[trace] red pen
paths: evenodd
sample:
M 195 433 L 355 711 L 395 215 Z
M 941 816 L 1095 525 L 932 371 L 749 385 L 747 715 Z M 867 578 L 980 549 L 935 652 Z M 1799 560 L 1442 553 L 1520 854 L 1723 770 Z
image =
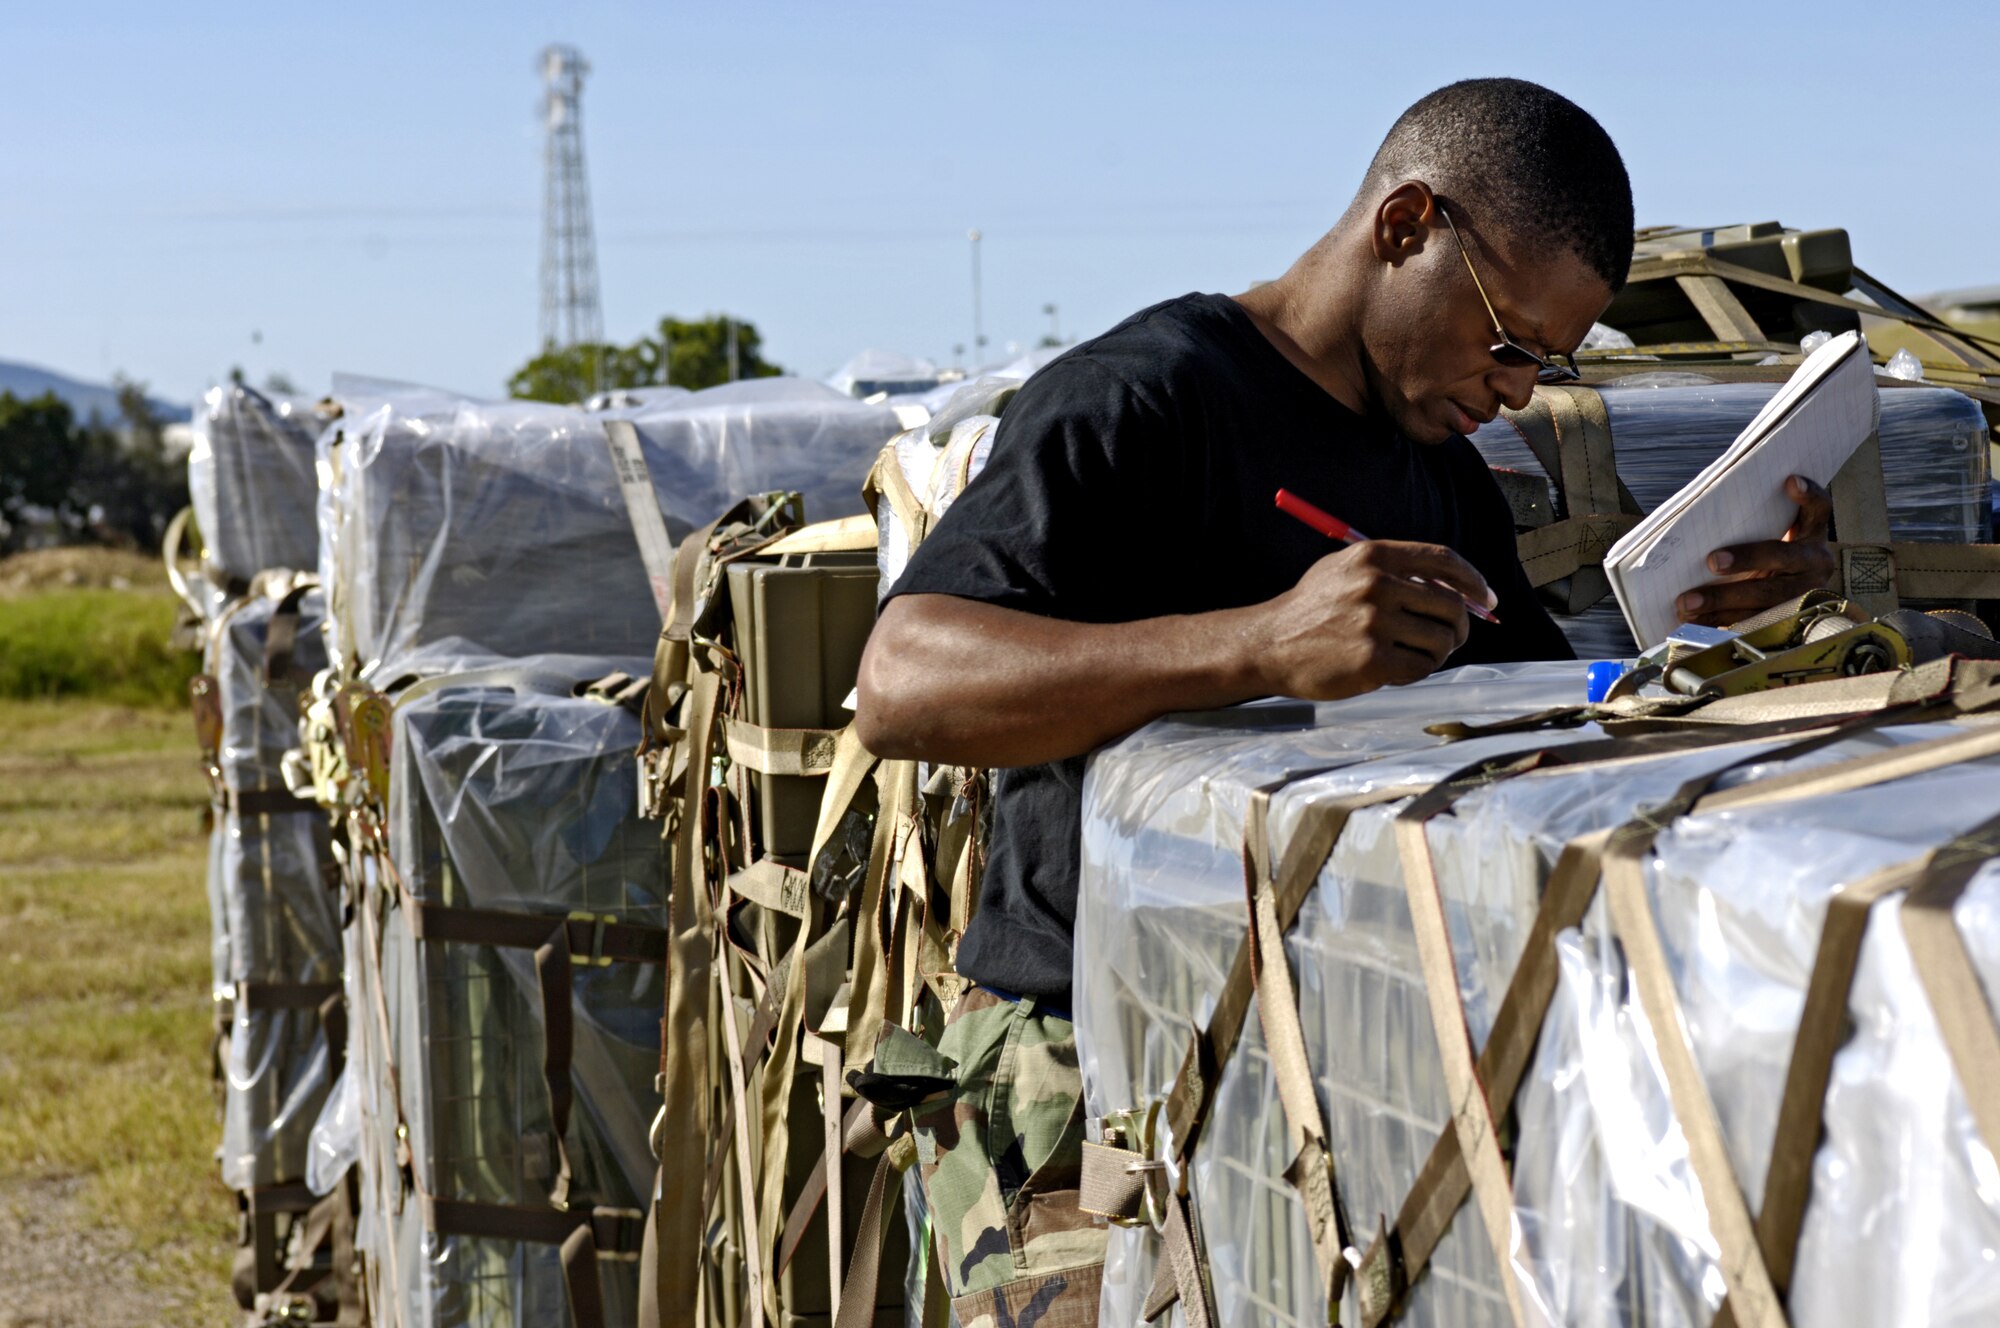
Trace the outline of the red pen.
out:
M 1369 538 L 1355 528 L 1287 490 L 1281 488 L 1277 491 L 1275 501 L 1279 509 L 1329 538 L 1351 544 L 1363 542 Z M 1468 612 L 1485 621 L 1497 625 L 1501 622 L 1490 610 L 1467 597 L 1459 595 Z M 1425 580 L 1427 584 L 1442 585 L 1434 580 Z

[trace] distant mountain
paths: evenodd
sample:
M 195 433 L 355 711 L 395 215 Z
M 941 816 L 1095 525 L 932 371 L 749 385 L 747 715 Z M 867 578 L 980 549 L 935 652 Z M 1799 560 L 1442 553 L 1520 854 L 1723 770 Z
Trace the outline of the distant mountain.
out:
M 115 423 L 120 419 L 116 391 L 111 386 L 80 381 L 52 371 L 16 362 L 0 361 L 0 392 L 9 392 L 26 400 L 50 391 L 68 403 L 79 421 L 86 421 L 94 414 L 107 423 Z M 191 408 L 186 405 L 149 397 L 155 411 L 165 422 L 185 422 L 191 418 Z

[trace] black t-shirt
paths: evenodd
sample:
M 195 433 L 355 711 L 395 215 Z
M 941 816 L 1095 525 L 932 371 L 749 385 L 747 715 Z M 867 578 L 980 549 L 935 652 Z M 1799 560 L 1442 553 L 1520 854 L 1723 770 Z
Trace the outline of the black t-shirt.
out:
M 1411 443 L 1385 423 L 1355 415 L 1285 359 L 1232 298 L 1195 294 L 1155 305 L 1061 356 L 1028 381 L 1004 412 L 988 464 L 919 547 L 891 594 L 949 594 L 1066 620 L 1105 623 L 1247 606 L 1283 594 L 1337 545 L 1273 507 L 1276 489 L 1288 488 L 1377 538 L 1432 542 L 1452 547 L 1479 569 L 1498 596 L 1499 627 L 1472 619 L 1469 639 L 1449 664 L 1570 657 L 1568 643 L 1532 594 L 1516 555 L 1511 511 L 1473 446 L 1457 435 L 1436 446 Z M 1067 1006 L 1080 856 L 1080 799 L 1085 757 L 994 773 L 991 839 L 978 912 L 959 946 L 958 970 L 981 984 Z

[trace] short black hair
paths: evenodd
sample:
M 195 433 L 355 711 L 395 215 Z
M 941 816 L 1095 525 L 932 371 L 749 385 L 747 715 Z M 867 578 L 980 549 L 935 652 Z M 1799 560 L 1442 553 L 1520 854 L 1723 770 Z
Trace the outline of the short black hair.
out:
M 1377 151 L 1368 171 L 1368 191 L 1407 179 L 1420 179 L 1472 217 L 1541 253 L 1568 249 L 1616 290 L 1624 284 L 1633 252 L 1633 206 L 1628 174 L 1614 143 L 1595 119 L 1567 98 L 1532 82 L 1508 77 L 1457 81 L 1422 98 L 1400 116 Z

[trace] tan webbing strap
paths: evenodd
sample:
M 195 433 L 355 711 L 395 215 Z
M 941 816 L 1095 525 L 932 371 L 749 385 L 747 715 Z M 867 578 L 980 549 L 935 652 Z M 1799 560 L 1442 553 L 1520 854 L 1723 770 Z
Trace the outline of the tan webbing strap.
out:
M 672 565 L 674 550 L 636 427 L 628 420 L 610 420 L 603 423 L 620 490 L 663 623 L 671 617 L 673 596 Z
M 726 749 L 733 763 L 762 774 L 784 776 L 818 776 L 827 774 L 833 767 L 839 735 L 847 730 L 767 728 L 733 717 L 726 717 L 722 720 Z
M 549 1101 L 555 1168 L 549 1191 L 552 1206 L 567 1208 L 572 1174 L 566 1139 L 575 1092 L 570 1072 L 574 1053 L 573 959 L 568 928 L 559 924 L 534 952 L 534 967 L 540 996 L 544 1041 L 542 1072 Z
M 267 626 L 263 666 L 263 678 L 267 686 L 286 685 L 293 681 L 291 677 L 295 655 L 301 603 L 306 594 L 318 585 L 315 580 L 303 579 L 293 585 L 279 600 L 273 610 Z
M 728 886 L 731 893 L 769 910 L 802 920 L 807 917 L 811 896 L 808 873 L 767 858 L 729 875 Z
M 912 489 L 903 471 L 897 449 L 892 441 L 879 452 L 864 485 L 863 496 L 870 512 L 880 526 L 879 501 L 887 499 L 895 516 L 903 523 L 909 547 L 913 549 L 927 536 L 930 518 L 928 511 Z
M 1843 595 L 1877 617 L 1897 609 L 1898 584 L 1893 558 L 1888 549 L 1892 536 L 1884 487 L 1878 432 L 1872 432 L 1848 458 L 1832 481 L 1831 492 L 1835 529 L 1843 545 L 1837 552 Z
M 1522 952 L 1475 1068 L 1494 1122 L 1506 1116 L 1535 1050 L 1556 984 L 1554 940 L 1559 931 L 1578 925 L 1597 893 L 1602 857 L 1614 829 L 1582 835 L 1564 847 L 1549 877 Z M 1462 1133 L 1455 1125 L 1442 1133 L 1398 1212 L 1394 1229 L 1385 1228 L 1363 1257 L 1358 1280 L 1363 1323 L 1375 1328 L 1392 1318 L 1409 1286 L 1418 1278 L 1474 1183 L 1464 1161 Z M 1398 818 L 1405 872 L 1435 879 L 1426 835 L 1420 842 L 1404 825 L 1418 826 L 1442 813 L 1466 793 L 1512 775 L 1559 766 L 1565 768 L 1679 751 L 1757 743 L 1807 730 L 1810 721 L 1788 720 L 1734 729 L 1682 730 L 1592 741 L 1498 757 L 1468 767 L 1436 785 Z M 1687 782 L 1656 814 L 1664 820 L 1680 815 L 1728 772 L 1746 763 L 1802 755 L 1847 735 L 1845 730 L 1823 727 L 1775 752 L 1758 751 Z M 1457 993 L 1454 965 L 1451 992 Z
M 1833 1062 L 1849 1031 L 1848 1010 L 1852 986 L 1873 905 L 1884 897 L 1922 882 L 1929 865 L 2000 832 L 2000 817 L 1995 817 L 1929 854 L 1882 869 L 1838 890 L 1829 900 L 1788 1067 L 1757 1222 L 1759 1242 L 1775 1288 L 1782 1296 L 1789 1290 L 1803 1218 L 1810 1199 L 1813 1163 L 1823 1134 L 1824 1104 Z M 1726 1302 L 1715 1321 L 1716 1328 L 1730 1328 L 1735 1320 Z
M 778 1271 L 789 1266 L 820 1203 L 830 1195 L 828 1156 L 824 1153 L 816 1162 L 787 1217 L 784 1233 L 779 1244 Z M 834 1151 L 834 1156 L 852 1155 L 865 1158 L 879 1156 L 892 1142 L 875 1118 L 871 1104 L 858 1097 L 838 1122 L 840 1136 Z
M 1497 1112 L 1480 1077 L 1452 951 L 1441 886 L 1437 879 L 1428 844 L 1427 824 L 1447 803 L 1449 785 L 1440 785 L 1397 816 L 1395 831 L 1423 979 L 1441 1059 L 1451 1121 L 1495 1255 L 1511 1318 L 1518 1328 L 1525 1328 L 1527 1318 L 1516 1280 L 1508 1273 L 1512 1260 L 1512 1190 L 1507 1165 L 1501 1153 Z M 1496 770 L 1501 777 L 1517 768 Z M 1522 759 L 1539 763 L 1539 756 Z
M 605 1328 L 606 1316 L 598 1267 L 597 1251 L 590 1227 L 580 1224 L 563 1241 L 558 1252 L 574 1328 Z
M 704 843 L 699 795 L 707 780 L 720 681 L 717 674 L 701 672 L 684 702 L 689 717 L 682 796 L 683 811 L 673 851 L 669 962 L 661 1064 L 662 1106 L 658 1151 L 663 1163 L 657 1209 L 657 1303 L 662 1313 L 679 1313 L 699 1302 L 706 1240 L 702 1187 L 688 1183 L 679 1170 L 718 1147 L 710 1132 L 709 1109 L 711 1086 L 708 1078 L 710 955 L 714 926 L 706 884 L 695 875 Z M 668 1159 L 676 1165 L 674 1175 L 663 1170 Z
M 1694 252 L 1635 261 L 1627 278 L 1628 283 L 1684 274 L 1704 274 L 1737 284 L 1788 295 L 1807 301 L 1906 324 L 1923 330 L 1941 332 L 1955 338 L 1982 340 L 1977 334 L 1931 318 L 1904 315 L 1874 304 L 1866 304 L 1833 292 L 1760 272 L 1718 259 L 1707 253 Z
M 1337 1175 L 1299 1015 L 1297 994 L 1284 944 L 1285 929 L 1280 923 L 1270 857 L 1268 814 L 1271 789 L 1252 792 L 1245 826 L 1243 856 L 1255 994 L 1265 1041 L 1286 1118 L 1290 1161 L 1284 1173 L 1304 1204 L 1320 1282 L 1321 1305 L 1328 1322 L 1338 1321 L 1341 1294 L 1350 1268 L 1342 1252 L 1351 1244 L 1347 1223 L 1339 1198 Z
M 1163 1235 L 1166 1257 L 1141 1313 L 1148 1322 L 1154 1321 L 1178 1300 L 1188 1328 L 1216 1328 L 1212 1282 L 1197 1234 L 1191 1194 L 1173 1193 L 1167 1198 L 1167 1219 Z
M 2000 1153 L 2000 1035 L 1986 991 L 1954 921 L 1953 908 L 1983 864 L 2000 854 L 2000 827 L 1991 821 L 1936 851 L 1924 866 L 1901 906 L 1901 923 L 1915 969 L 1922 981 L 1977 1129 L 1988 1150 Z
M 237 1009 L 244 1011 L 308 1009 L 318 1011 L 329 998 L 338 996 L 344 991 L 340 982 L 300 983 L 241 981 L 234 985 L 234 999 Z
M 607 1208 L 559 1210 L 555 1208 L 448 1199 L 433 1196 L 419 1187 L 420 1214 L 426 1228 L 439 1235 L 560 1246 L 579 1228 L 588 1232 L 599 1255 L 631 1259 L 639 1256 L 642 1239 L 643 1216 L 637 1209 Z
M 911 761 L 882 762 L 877 773 L 879 802 L 867 871 L 855 916 L 848 1021 L 843 1041 L 845 1059 L 858 1065 L 871 1059 L 888 1003 L 888 928 L 893 920 L 888 914 L 893 878 L 918 828 L 914 812 L 916 766 Z
M 1077 1205 L 1082 1212 L 1124 1222 L 1135 1221 L 1142 1216 L 1146 1190 L 1146 1156 L 1136 1151 L 1086 1140 L 1082 1143 L 1082 1158 Z
M 1719 276 L 1682 273 L 1674 278 L 1675 283 L 1687 297 L 1716 337 L 1726 341 L 1751 341 L 1762 338 L 1762 331 L 1737 297 Z
M 1856 547 L 1847 540 L 1842 527 L 1843 539 L 1832 546 L 1851 588 L 1857 578 L 1876 577 L 1888 580 L 1899 597 L 1920 600 L 1980 599 L 2000 598 L 2000 544 L 1962 544 L 1919 542 L 1894 542 Z M 1880 584 L 1863 579 L 1863 585 Z M 1856 555 L 1865 555 L 1857 566 Z
M 1653 1030 L 1674 1109 L 1685 1137 L 1718 1248 L 1735 1324 L 1782 1328 L 1786 1318 L 1780 1291 L 1765 1260 L 1764 1247 L 1732 1165 L 1716 1111 L 1693 1054 L 1670 967 L 1645 888 L 1643 862 L 1655 839 L 1672 817 L 1650 813 L 1616 833 L 1606 857 L 1604 875 L 1614 928 L 1624 948 L 1633 983 Z M 1986 755 L 2000 754 L 2000 725 L 1987 725 L 1982 730 L 1911 744 L 1705 796 L 1691 806 L 1705 812 L 1850 791 Z M 1834 729 L 1811 742 L 1816 747 L 1894 719 L 1884 715 Z
M 1623 947 L 1631 979 L 1652 1028 L 1677 1121 L 1685 1137 L 1711 1229 L 1719 1247 L 1721 1269 L 1736 1322 L 1750 1328 L 1786 1328 L 1787 1314 L 1767 1268 L 1748 1206 L 1733 1169 L 1719 1119 L 1694 1057 L 1675 990 L 1672 971 L 1647 899 L 1641 856 L 1649 850 L 1653 836 L 1645 833 L 1615 843 L 1607 855 L 1604 874 L 1614 928 Z
M 840 1043 L 814 1038 L 821 1063 L 822 1153 L 816 1169 L 825 1187 L 828 1275 L 828 1287 L 833 1300 L 829 1310 L 837 1317 L 846 1256 L 844 1245 L 845 1191 L 843 1169 L 839 1162 L 846 1133 L 842 1113 L 842 1095 L 845 1079 Z M 790 1220 L 788 1215 L 786 1235 L 790 1235 Z
M 1164 1114 L 1176 1148 L 1184 1158 L 1192 1156 L 1221 1071 L 1237 1046 L 1254 992 L 1251 944 L 1247 934 L 1237 952 L 1206 1025 L 1193 1036 L 1165 1103 Z M 1277 874 L 1277 914 L 1281 932 L 1290 928 L 1353 811 L 1421 793 L 1423 786 L 1399 786 L 1317 803 L 1308 808 L 1281 856 Z
M 905 1159 L 902 1148 L 892 1148 L 884 1152 L 874 1171 L 859 1223 L 853 1257 L 839 1294 L 840 1308 L 834 1319 L 835 1328 L 870 1328 L 876 1321 L 885 1197 L 890 1177 L 899 1175 L 914 1157 L 913 1146 Z
M 750 1231 L 760 1230 L 761 1224 L 756 1188 L 757 1174 L 751 1136 L 750 1096 L 745 1068 L 743 1038 L 737 1022 L 736 999 L 729 956 L 723 954 L 714 967 L 721 984 L 721 1006 L 731 1097 L 737 1105 L 732 1114 L 743 1229 Z M 766 1291 L 763 1262 L 760 1249 L 744 1250 L 742 1263 L 748 1280 L 748 1321 L 751 1328 L 761 1328 L 766 1310 Z M 784 1077 L 789 1081 L 789 1065 L 782 1067 Z
M 1622 514 L 1595 514 L 1567 518 L 1519 535 L 1516 540 L 1517 554 L 1530 585 L 1537 588 L 1573 575 L 1582 568 L 1601 565 L 1611 545 L 1637 525 L 1640 518 Z
M 1531 584 L 1538 587 L 1571 577 L 1567 607 L 1570 613 L 1580 612 L 1607 594 L 1610 586 L 1600 566 L 1611 544 L 1635 524 L 1642 510 L 1619 478 L 1607 411 L 1598 389 L 1579 386 L 1539 386 L 1527 410 L 1503 412 L 1562 493 L 1565 518 L 1519 537 L 1517 551 Z
M 1252 940 L 1245 934 L 1206 1025 L 1193 1035 L 1163 1109 L 1179 1163 L 1180 1182 L 1167 1201 L 1168 1216 L 1164 1231 L 1168 1256 L 1161 1277 L 1172 1276 L 1171 1284 L 1156 1283 L 1154 1296 L 1149 1297 L 1146 1318 L 1151 1319 L 1179 1297 L 1190 1322 L 1211 1323 L 1215 1316 L 1206 1264 L 1195 1242 L 1196 1229 L 1186 1189 L 1192 1158 L 1222 1071 L 1238 1044 L 1255 990 Z M 1308 808 L 1281 856 L 1275 875 L 1275 911 L 1279 937 L 1291 926 L 1353 811 L 1410 796 L 1421 787 L 1394 787 L 1318 803 Z M 1300 771 L 1294 778 L 1303 778 L 1314 772 Z
M 298 814 L 324 815 L 324 809 L 315 801 L 298 797 L 287 789 L 277 788 L 239 791 L 231 789 L 223 790 L 224 811 L 246 818 Z

